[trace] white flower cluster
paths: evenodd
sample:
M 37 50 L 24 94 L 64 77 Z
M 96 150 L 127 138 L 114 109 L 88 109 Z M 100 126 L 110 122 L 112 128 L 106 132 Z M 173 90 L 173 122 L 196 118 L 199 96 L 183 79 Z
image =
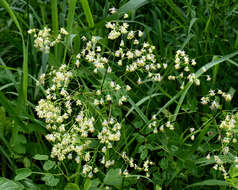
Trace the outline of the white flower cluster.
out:
M 64 160 L 65 158 L 72 159 L 72 153 L 75 152 L 76 154 L 76 162 L 78 162 L 80 157 L 84 154 L 84 150 L 90 143 L 90 141 L 86 139 L 82 140 L 79 140 L 80 137 L 87 137 L 88 133 L 94 131 L 94 125 L 93 127 L 94 118 L 89 118 L 83 115 L 81 111 L 79 115 L 78 114 L 75 120 L 75 124 L 69 126 L 67 121 L 72 114 L 72 98 L 67 90 L 68 85 L 72 77 L 72 72 L 69 71 L 66 65 L 62 65 L 58 70 L 53 70 L 48 74 L 51 79 L 49 82 L 50 87 L 46 91 L 47 95 L 46 99 L 41 99 L 35 109 L 37 114 L 40 118 L 44 118 L 46 123 L 49 123 L 46 127 L 51 133 L 45 136 L 47 140 L 53 143 L 53 147 L 52 149 L 51 156 L 60 160 Z M 79 101 L 75 102 L 78 106 Z
M 127 23 L 123 23 L 121 26 L 118 22 L 108 22 L 105 26 L 107 27 L 105 28 L 111 29 L 110 33 L 108 35 L 108 39 L 113 40 L 117 39 L 119 37 L 123 34 L 124 34 L 128 33 L 128 30 L 127 30 L 129 26 Z M 128 35 L 129 36 L 128 39 L 132 39 L 133 38 L 133 34 L 129 33 Z
M 84 138 L 88 137 L 88 133 L 93 133 L 95 129 L 94 124 L 95 120 L 94 117 L 88 118 L 84 116 L 84 112 L 82 111 L 76 116 L 75 120 L 77 123 L 72 126 L 72 130 L 76 132 L 77 133 L 79 133 L 81 137 L 86 137 Z
M 227 179 L 228 178 L 228 174 L 226 170 L 225 169 L 224 164 L 223 166 L 223 161 L 218 157 L 220 156 L 216 156 L 215 154 L 214 159 L 216 163 L 213 167 L 216 171 L 217 170 L 221 171 L 224 177 L 224 179 Z
M 28 30 L 29 35 L 30 34 L 34 34 L 34 47 L 47 54 L 49 53 L 51 47 L 55 46 L 56 44 L 62 41 L 62 35 L 68 35 L 68 32 L 63 28 L 61 28 L 60 33 L 55 38 L 51 33 L 51 29 L 47 27 L 45 27 L 41 30 L 33 29 Z
M 91 153 L 90 147 L 92 140 L 97 141 L 102 147 L 101 151 L 104 155 L 100 163 L 104 165 L 107 168 L 114 165 L 115 161 L 108 158 L 109 149 L 112 151 L 113 143 L 120 140 L 120 136 L 121 124 L 115 120 L 117 119 L 111 116 L 107 121 L 106 119 L 95 129 L 95 117 L 89 117 L 91 114 L 86 105 L 87 103 L 78 99 L 79 94 L 77 90 L 73 90 L 68 86 L 72 78 L 73 80 L 73 73 L 67 65 L 62 65 L 58 70 L 52 69 L 49 74 L 40 76 L 42 83 L 49 87 L 46 91 L 47 96 L 46 99 L 41 99 L 35 109 L 39 117 L 44 119 L 47 124 L 46 128 L 48 129 L 50 133 L 46 135 L 46 139 L 53 144 L 51 153 L 51 157 L 61 160 L 69 159 L 70 160 L 74 159 L 78 163 L 83 163 L 82 174 L 91 178 L 94 174 L 98 172 L 98 168 L 94 166 Z M 93 96 L 88 99 L 88 101 L 95 100 L 99 97 L 101 97 L 101 101 L 107 101 L 111 103 L 113 99 L 112 95 L 107 94 L 107 91 L 96 90 L 89 93 Z M 130 90 L 130 86 L 128 85 L 124 88 L 115 83 L 115 91 L 118 93 L 122 93 L 122 91 Z M 118 100 L 122 102 L 127 101 L 124 95 Z M 101 117 L 97 116 L 97 120 Z M 79 87 L 78 91 L 82 90 Z M 50 79 L 47 81 L 44 79 Z
M 85 116 L 84 116 L 83 112 L 79 112 L 81 113 L 75 118 L 76 123 L 72 125 L 69 129 L 66 128 L 68 128 L 67 124 L 62 124 L 58 123 L 58 119 L 54 118 L 56 120 L 45 127 L 50 131 L 52 131 L 50 134 L 46 135 L 46 139 L 54 144 L 52 150 L 51 155 L 53 158 L 57 158 L 59 160 L 63 160 L 67 157 L 68 159 L 72 159 L 72 155 L 74 151 L 76 156 L 75 161 L 79 163 L 80 159 L 84 158 L 84 160 L 89 161 L 88 157 L 89 157 L 87 152 L 85 150 L 89 145 L 91 141 L 86 138 L 87 136 L 88 138 L 88 133 L 93 133 L 94 131 L 94 121 L 95 121 L 93 117 L 89 118 Z M 44 107 L 44 111 L 46 111 L 50 108 Z M 58 117 L 60 117 L 60 114 L 58 114 Z M 36 111 L 39 113 L 37 109 Z
M 90 178 L 92 178 L 94 174 L 98 173 L 98 171 L 99 171 L 97 167 L 94 168 L 90 165 L 84 164 L 86 165 L 83 165 L 83 167 L 82 174 Z
M 155 50 L 155 46 L 151 45 L 150 44 L 146 42 L 142 43 L 140 39 L 143 35 L 143 31 L 133 31 L 128 30 L 129 26 L 126 22 L 121 25 L 117 23 L 119 22 L 110 22 L 106 24 L 106 28 L 112 29 L 111 30 L 108 37 L 108 38 L 112 40 L 119 38 L 120 36 L 123 38 L 122 34 L 123 35 L 127 35 L 126 38 L 131 44 L 130 40 L 134 46 L 133 46 L 129 51 L 126 45 L 126 40 L 125 42 L 122 38 L 121 40 L 119 49 L 114 52 L 114 56 L 118 58 L 117 62 L 118 66 L 122 66 L 126 64 L 126 72 L 134 72 L 138 70 L 142 70 L 147 73 L 148 73 L 148 77 L 152 79 L 154 81 L 159 81 L 159 83 L 162 79 L 161 75 L 157 70 L 161 68 L 161 64 L 157 63 L 156 62 L 156 57 L 154 53 L 152 52 Z M 164 68 L 168 68 L 166 64 L 163 64 Z M 140 77 L 139 79 L 139 83 L 141 81 Z
M 53 143 L 52 151 L 51 152 L 51 156 L 52 158 L 56 158 L 59 160 L 63 160 L 67 158 L 70 160 L 72 159 L 72 154 L 75 152 L 76 157 L 74 161 L 79 162 L 82 157 L 84 156 L 86 151 L 85 150 L 89 145 L 90 144 L 90 140 L 79 141 L 76 134 L 71 132 L 66 133 L 62 131 L 60 132 L 53 132 L 52 134 L 48 134 L 46 137 L 46 139 Z
M 52 80 L 53 84 L 51 88 L 51 90 L 53 90 L 57 87 L 58 88 L 63 88 L 61 87 L 66 88 L 68 86 L 69 82 L 72 77 L 72 72 L 67 70 L 69 69 L 67 67 L 64 63 L 64 65 L 60 65 L 62 66 L 57 70 L 58 71 L 54 70 L 48 74 L 50 75 L 48 76 L 52 77 Z M 68 94 L 62 94 L 66 96 Z
M 35 108 L 36 111 L 38 116 L 40 117 L 38 118 L 44 118 L 46 123 L 55 123 L 53 122 L 57 121 L 58 117 L 61 115 L 61 111 L 60 107 L 57 106 L 52 102 L 48 100 L 42 99 L 38 102 L 38 104 Z
M 185 82 L 186 78 L 189 82 L 192 82 L 199 86 L 200 85 L 200 81 L 197 77 L 196 79 L 195 73 L 193 73 L 193 68 L 196 64 L 196 62 L 194 59 L 190 60 L 189 56 L 184 52 L 186 51 L 179 50 L 176 52 L 175 59 L 175 64 L 174 66 L 175 70 L 180 71 L 180 73 L 179 74 L 175 76 L 176 75 L 169 75 L 168 78 L 170 80 L 182 80 L 182 85 L 181 83 L 180 89 L 184 89 Z
M 230 152 L 230 147 L 232 147 L 233 146 L 228 146 L 232 143 L 237 143 L 237 139 L 238 135 L 237 131 L 238 125 L 238 112 L 237 112 L 233 114 L 231 113 L 226 113 L 223 121 L 221 121 L 219 128 L 220 130 L 218 140 L 221 141 L 222 144 L 222 148 L 220 152 L 224 153 L 223 154 L 222 156 L 218 155 L 214 155 L 214 160 L 216 164 L 212 167 L 216 170 L 217 170 L 221 171 L 224 177 L 224 179 L 228 179 L 229 177 L 229 173 L 228 173 L 226 168 L 228 167 L 227 163 L 223 161 L 223 157 L 228 154 L 229 158 L 229 159 L 233 159 L 233 161 L 232 165 L 229 166 L 232 167 L 238 167 L 238 158 L 237 156 L 233 156 L 232 152 Z M 209 159 L 211 159 L 211 157 L 209 153 L 206 158 Z M 210 94 L 214 94 L 216 92 L 210 91 Z M 224 117 L 223 114 L 222 117 Z
M 228 179 L 229 178 L 229 174 L 226 169 L 226 165 L 228 165 L 221 159 L 222 157 L 217 155 L 213 155 L 215 156 L 213 157 L 216 164 L 213 167 L 214 170 L 218 170 L 221 171 L 224 178 L 224 179 Z M 233 159 L 233 164 L 230 166 L 233 167 L 237 168 L 238 166 L 238 157 L 236 156 L 232 157 L 229 158 L 232 159 Z M 227 147 L 225 147 L 223 153 L 224 154 L 227 154 L 229 150 L 229 148 Z M 206 159 L 210 160 L 211 158 L 210 154 L 209 153 L 206 157 Z M 233 165 L 234 164 L 236 165 Z M 225 151 L 225 153 L 224 152 Z
M 98 70 L 98 69 L 102 69 L 105 68 L 105 64 L 109 63 L 108 62 L 108 59 L 102 55 L 101 51 L 102 49 L 103 48 L 99 45 L 97 43 L 98 40 L 96 36 L 92 36 L 91 40 L 86 43 L 86 47 L 79 53 L 78 53 L 76 57 L 76 61 L 75 63 L 76 67 L 80 67 L 79 66 L 81 60 L 79 59 L 84 59 L 91 64 L 93 64 L 95 68 L 94 71 L 96 74 Z
M 153 165 L 155 164 L 151 161 L 147 159 L 147 160 L 142 162 L 140 167 L 139 164 L 136 164 L 134 159 L 131 157 L 130 159 L 126 154 L 126 152 L 123 152 L 121 156 L 129 166 L 129 167 L 134 169 L 140 172 L 144 172 L 146 173 L 146 177 L 150 177 L 149 167 L 152 165 Z M 129 174 L 129 172 L 126 168 L 123 173 L 126 176 L 130 175 Z
M 166 127 L 167 129 L 171 130 L 174 130 L 174 125 L 169 121 L 168 121 L 162 125 L 159 125 L 161 126 L 158 125 L 162 122 L 158 120 L 156 115 L 153 115 L 152 117 L 152 121 L 153 122 L 149 123 L 148 127 L 149 129 L 153 129 L 153 133 L 156 134 L 158 133 L 158 126 L 159 127 L 159 130 L 162 132 L 164 132 Z
M 117 122 L 116 121 L 114 118 L 110 118 L 110 120 L 109 121 L 105 120 L 102 122 L 102 126 L 103 126 L 101 131 L 99 132 L 97 136 L 100 141 L 100 143 L 105 144 L 107 148 L 112 148 L 112 142 L 121 140 L 120 139 L 121 134 L 120 132 L 121 128 L 121 124 Z
M 228 144 L 231 142 L 236 143 L 237 143 L 237 135 L 238 135 L 235 129 L 238 128 L 238 112 L 235 114 L 228 114 L 226 115 L 224 120 L 222 121 L 220 125 L 220 129 L 225 132 L 225 134 L 223 138 L 221 139 L 223 143 Z
M 224 91 L 218 90 L 210 90 L 208 95 L 205 96 L 201 98 L 201 103 L 204 105 L 208 105 L 206 104 L 210 103 L 210 109 L 212 110 L 221 108 L 220 107 L 220 105 L 216 97 L 216 96 L 220 96 L 224 98 L 226 100 L 224 101 L 230 102 L 232 98 L 231 94 L 223 92 Z

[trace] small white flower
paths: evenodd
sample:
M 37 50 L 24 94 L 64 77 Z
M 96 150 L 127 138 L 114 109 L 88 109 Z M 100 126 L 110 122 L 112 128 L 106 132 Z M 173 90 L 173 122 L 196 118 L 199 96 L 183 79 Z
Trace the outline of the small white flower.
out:
M 124 14 L 123 18 L 125 19 L 128 18 L 128 14 L 126 14 L 128 13 Z
M 117 9 L 114 7 L 113 7 L 109 9 L 110 13 L 113 14 L 117 12 Z
M 141 37 L 143 36 L 143 32 L 142 31 L 138 31 L 138 36 Z
M 64 35 L 68 35 L 68 32 L 64 29 L 66 28 L 61 28 L 60 31 L 60 33 Z

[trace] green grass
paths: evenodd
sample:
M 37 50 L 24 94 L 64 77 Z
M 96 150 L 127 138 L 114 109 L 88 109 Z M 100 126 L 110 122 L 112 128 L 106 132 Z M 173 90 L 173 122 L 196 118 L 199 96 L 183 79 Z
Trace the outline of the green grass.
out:
M 202 0 L 198 1 L 184 0 L 179 1 L 175 0 L 101 0 L 97 1 L 91 0 L 38 1 L 28 0 L 0 0 L 0 140 L 0 173 L 0 188 L 4 185 L 17 189 L 68 189 L 79 189 L 89 190 L 95 188 L 102 189 L 107 185 L 114 189 L 168 189 L 190 189 L 194 190 L 207 189 L 237 189 L 235 168 L 230 161 L 224 161 L 230 177 L 225 181 L 221 173 L 212 169 L 215 163 L 209 163 L 205 158 L 207 154 L 224 156 L 221 150 L 226 146 L 217 140 L 220 132 L 219 125 L 225 114 L 229 112 L 236 112 L 238 104 L 237 98 L 238 72 L 238 2 L 230 0 Z M 156 47 L 155 53 L 160 63 L 168 63 L 168 69 L 162 74 L 164 78 L 177 72 L 173 70 L 173 64 L 175 53 L 178 49 L 185 50 L 190 57 L 196 59 L 197 63 L 193 71 L 197 78 L 201 78 L 201 86 L 196 86 L 189 82 L 185 84 L 184 90 L 180 90 L 181 81 L 174 82 L 168 81 L 155 83 L 150 80 L 146 81 L 140 86 L 136 83 L 138 76 L 143 76 L 142 71 L 132 74 L 125 74 L 116 65 L 115 58 L 110 54 L 110 59 L 115 62 L 112 69 L 118 68 L 111 75 L 103 71 L 96 76 L 86 62 L 74 71 L 78 77 L 73 84 L 81 83 L 81 96 L 91 113 L 98 117 L 97 122 L 106 116 L 108 110 L 124 123 L 121 138 L 114 148 L 116 153 L 106 156 L 113 158 L 116 162 L 113 170 L 100 168 L 97 178 L 87 179 L 81 175 L 81 165 L 66 161 L 59 162 L 54 159 L 39 160 L 34 158 L 35 154 L 50 155 L 52 145 L 44 137 L 48 132 L 43 121 L 38 118 L 34 109 L 40 99 L 45 97 L 46 93 L 45 87 L 36 85 L 40 75 L 49 72 L 51 66 L 56 68 L 74 61 L 75 57 L 83 48 L 82 36 L 89 37 L 93 35 L 102 37 L 101 44 L 105 52 L 109 51 L 116 47 L 118 43 L 112 44 L 106 37 L 105 23 L 111 21 L 121 21 L 124 13 L 130 14 L 128 22 L 134 31 L 140 30 L 144 32 L 144 38 Z M 121 107 L 111 105 L 99 110 L 90 103 L 91 91 L 97 88 L 104 88 L 108 79 L 116 81 L 122 86 L 129 83 L 134 90 L 128 94 L 128 102 Z M 56 45 L 48 55 L 34 49 L 34 37 L 26 33 L 29 28 L 41 28 L 45 26 L 51 28 L 54 35 L 59 34 L 59 28 L 64 27 L 69 33 L 64 42 Z M 150 170 L 151 176 L 149 180 L 144 174 L 133 173 L 129 178 L 117 176 L 117 168 L 125 167 L 125 163 L 119 159 L 117 152 L 125 151 L 140 164 L 148 157 L 156 163 Z M 233 97 L 231 103 L 224 103 L 221 110 L 210 111 L 208 107 L 203 107 L 200 102 L 200 98 L 208 93 L 209 89 L 221 89 L 226 92 L 230 92 Z M 160 124 L 170 121 L 175 124 L 175 130 L 154 134 L 148 128 L 148 124 L 152 122 L 151 118 L 154 113 L 158 116 Z M 230 151 L 227 157 L 233 158 L 237 156 L 238 148 L 235 143 L 230 146 Z M 94 160 L 100 156 L 99 144 L 93 151 Z M 112 16 L 107 10 L 112 7 L 116 7 L 119 11 Z M 195 141 L 190 140 L 192 135 L 188 129 L 195 128 Z M 57 162 L 48 170 L 43 169 L 51 164 L 49 160 Z M 211 75 L 212 81 L 206 81 L 206 75 Z M 21 167 L 30 169 L 21 171 Z M 87 91 L 88 96 L 84 95 Z

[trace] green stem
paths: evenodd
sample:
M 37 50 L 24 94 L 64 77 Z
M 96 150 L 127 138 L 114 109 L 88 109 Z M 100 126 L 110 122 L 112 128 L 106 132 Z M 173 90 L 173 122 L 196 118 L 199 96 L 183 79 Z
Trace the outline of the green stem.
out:
M 51 9 L 52 25 L 53 32 L 56 36 L 58 33 L 59 26 L 58 23 L 58 15 L 57 0 L 51 0 Z M 59 62 L 58 55 L 58 44 L 56 44 L 56 46 L 54 48 L 55 54 L 56 64 L 57 66 Z
M 80 177 L 81 163 L 79 163 L 77 167 L 75 180 L 75 184 L 77 184 L 78 186 L 80 178 Z

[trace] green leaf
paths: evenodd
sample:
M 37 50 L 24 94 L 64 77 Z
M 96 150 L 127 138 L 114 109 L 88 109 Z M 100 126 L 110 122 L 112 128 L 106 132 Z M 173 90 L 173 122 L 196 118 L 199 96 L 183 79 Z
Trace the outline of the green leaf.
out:
M 33 159 L 38 160 L 48 160 L 48 155 L 44 155 L 36 154 L 33 158 Z
M 77 0 L 70 0 L 69 2 L 68 0 L 68 5 L 69 9 L 68 7 L 67 23 L 67 32 L 69 33 L 66 38 L 66 47 L 64 51 L 63 65 L 65 62 L 67 51 L 70 45 L 70 37 L 72 34 L 72 25 L 73 27 L 74 17 L 75 11 Z
M 13 148 L 13 150 L 19 154 L 24 154 L 26 152 L 26 148 L 25 143 L 26 145 L 27 141 L 24 135 L 20 134 L 19 134 L 16 132 L 15 134 L 14 132 L 11 138 L 11 145 Z
M 89 190 L 91 186 L 91 180 L 90 179 L 86 179 L 84 186 L 84 190 Z
M 186 187 L 185 189 L 193 186 L 207 186 L 205 185 L 210 186 L 226 186 L 230 185 L 226 182 L 221 180 L 211 179 L 209 180 L 205 180 L 201 182 L 195 183 Z
M 0 178 L 0 189 L 3 190 L 23 190 L 24 188 L 24 187 L 18 184 L 11 180 L 1 177 Z
M 139 151 L 138 152 L 140 153 L 140 157 L 142 160 L 146 160 L 144 159 L 146 158 L 148 154 L 148 150 L 146 149 L 144 145 L 142 145 L 139 147 Z
M 77 184 L 73 183 L 69 183 L 65 186 L 64 190 L 80 190 L 80 189 Z
M 0 0 L 0 3 L 7 11 L 11 17 L 18 29 L 21 34 L 22 32 L 22 28 L 21 28 L 19 23 L 17 19 L 17 18 L 9 5 L 6 0 L 2 0 L 1 2 Z
M 156 185 L 156 190 L 162 190 L 162 188 L 160 186 Z
M 48 174 L 44 176 L 41 178 L 44 182 L 45 180 L 45 184 L 49 186 L 55 186 L 59 183 L 59 179 L 54 177 L 52 174 Z
M 127 13 L 128 11 L 135 10 L 143 6 L 149 2 L 148 0 L 131 0 L 128 2 L 119 9 L 118 11 L 123 13 Z
M 54 34 L 57 34 L 58 32 L 58 11 L 57 4 L 57 0 L 52 0 L 51 3 L 51 8 L 52 22 L 52 27 Z
M 20 182 L 24 185 L 25 189 L 23 190 L 39 190 L 41 189 L 37 186 L 39 185 L 36 185 L 33 181 L 28 178 L 27 178 L 22 181 Z
M 14 179 L 17 181 L 21 180 L 26 178 L 32 174 L 32 171 L 28 168 L 22 168 L 17 170 L 16 169 L 16 174 L 17 174 Z
M 88 0 L 80 0 L 80 1 L 82 5 L 83 10 L 87 21 L 90 28 L 93 28 L 94 26 L 94 22 L 92 14 L 88 3 Z
M 48 171 L 48 170 L 52 169 L 55 165 L 55 161 L 48 160 L 44 163 L 43 168 L 43 169 Z
M 150 95 L 143 98 L 135 104 L 137 107 L 139 106 L 148 100 L 152 99 L 154 97 L 159 96 L 164 94 L 161 93 L 157 93 Z M 136 108 L 134 106 L 127 112 L 126 117 L 128 117 L 128 115 Z
M 118 15 L 123 14 L 121 13 L 126 13 L 130 11 L 134 11 L 145 5 L 149 3 L 149 0 L 131 0 L 125 4 L 121 7 L 119 8 L 117 12 L 103 19 L 99 22 L 96 25 L 95 23 L 95 28 L 99 27 L 99 25 L 106 24 L 104 23 L 112 20 L 117 19 Z
M 132 105 L 133 109 L 135 109 L 138 114 L 143 120 L 146 124 L 147 123 L 150 121 L 148 119 L 144 114 L 135 103 L 129 96 L 128 99 L 128 100 L 131 105 Z
M 229 173 L 232 178 L 237 177 L 238 175 L 238 168 L 234 166 L 233 165 L 230 169 Z
M 120 174 L 120 169 L 118 168 L 116 169 L 110 169 L 107 173 L 104 179 L 104 184 L 109 185 L 111 185 L 119 189 L 121 188 L 122 180 L 122 176 Z
M 91 183 L 89 190 L 100 190 L 98 187 L 99 184 L 101 183 L 99 179 L 97 177 L 96 179 L 90 180 L 90 185 Z

